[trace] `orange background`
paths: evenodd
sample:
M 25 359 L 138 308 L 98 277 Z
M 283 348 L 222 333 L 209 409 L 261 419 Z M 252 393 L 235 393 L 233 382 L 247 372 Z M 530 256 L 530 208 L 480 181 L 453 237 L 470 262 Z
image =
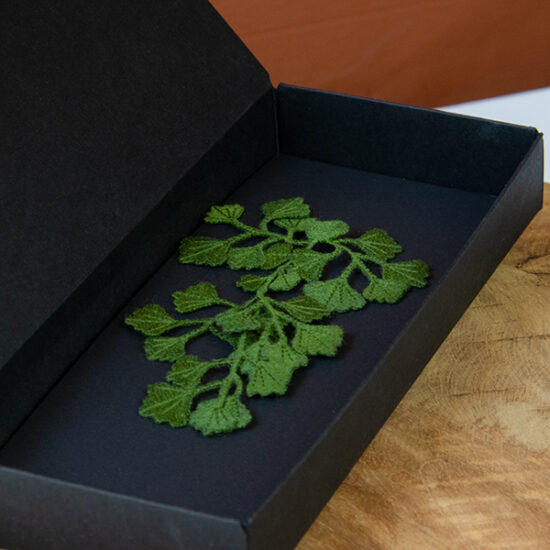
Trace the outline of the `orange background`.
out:
M 281 82 L 424 106 L 440 106 L 550 85 L 550 0 L 211 0 L 213 4 L 269 72 L 274 85 Z

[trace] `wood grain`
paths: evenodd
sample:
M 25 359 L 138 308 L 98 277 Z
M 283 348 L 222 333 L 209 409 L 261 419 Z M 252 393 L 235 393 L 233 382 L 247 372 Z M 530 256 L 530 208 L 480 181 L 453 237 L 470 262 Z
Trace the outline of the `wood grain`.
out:
M 545 205 L 492 276 L 299 544 L 298 550 L 391 549 L 550 549 L 550 185 L 546 184 Z
M 423 106 L 441 106 L 550 85 L 550 2 L 546 0 L 303 0 L 212 0 L 213 4 L 268 70 L 275 85 L 281 82 Z

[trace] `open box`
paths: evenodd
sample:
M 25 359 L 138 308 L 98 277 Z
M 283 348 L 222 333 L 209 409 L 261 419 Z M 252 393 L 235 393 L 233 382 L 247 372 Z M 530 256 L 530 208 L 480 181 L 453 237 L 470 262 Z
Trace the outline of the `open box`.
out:
M 4 346 L 0 373 L 0 546 L 12 549 L 139 548 L 283 549 L 296 543 L 542 203 L 542 138 L 535 129 L 288 86 L 273 90 L 264 71 L 206 2 L 168 3 L 158 8 L 136 1 L 134 20 L 120 8 L 76 14 L 29 13 L 26 22 L 43 50 L 53 25 L 116 27 L 117 36 L 101 35 L 102 48 L 88 54 L 86 71 L 65 76 L 75 94 L 86 95 L 90 66 L 102 68 L 125 44 L 142 79 L 130 89 L 121 84 L 116 67 L 102 76 L 115 90 L 93 90 L 103 100 L 86 103 L 87 149 L 76 145 L 55 169 L 39 163 L 29 169 L 50 178 L 75 168 L 68 161 L 79 160 L 78 178 L 61 178 L 45 189 L 24 188 L 27 209 L 43 209 L 44 196 L 33 202 L 36 193 L 55 198 L 59 210 L 47 220 L 49 236 L 20 224 L 9 245 L 14 257 L 31 235 L 54 256 L 15 263 L 2 287 L 18 296 L 17 304 L 2 302 L 3 317 L 23 319 L 37 298 L 19 280 L 47 261 L 38 311 L 27 331 L 16 331 Z M 347 344 L 335 359 L 316 358 L 296 374 L 288 397 L 248 400 L 256 421 L 247 430 L 209 439 L 190 429 L 176 430 L 142 419 L 136 412 L 147 385 L 162 378 L 167 364 L 152 364 L 142 353 L 142 338 L 123 324 L 124 315 L 147 303 L 167 304 L 173 291 L 201 280 L 213 281 L 228 298 L 242 299 L 234 283 L 243 273 L 179 264 L 173 254 L 181 237 L 190 233 L 219 235 L 220 228 L 200 225 L 199 220 L 209 206 L 223 201 L 244 204 L 248 221 L 256 223 L 261 202 L 302 195 L 319 218 L 346 220 L 354 232 L 382 226 L 405 247 L 400 259 L 421 258 L 431 266 L 432 278 L 427 289 L 411 291 L 397 306 L 375 305 L 334 318 L 345 330 Z M 68 265 L 61 241 L 70 249 L 80 241 L 71 221 L 108 212 L 99 226 L 88 226 L 89 240 L 77 266 Z M 126 107 L 134 99 L 129 114 L 147 108 L 143 127 L 126 117 L 100 118 L 97 114 Z M 129 150 L 116 151 L 103 167 L 105 129 L 113 128 L 114 141 L 124 139 Z M 22 131 L 29 155 L 42 155 L 45 139 Z M 152 22 L 158 41 L 128 43 L 127 38 L 146 35 Z M 65 46 L 54 45 L 57 63 L 77 38 L 68 33 Z M 68 137 L 57 132 L 50 147 L 71 148 Z M 18 201 L 7 200 L 7 214 L 17 218 Z M 151 80 L 162 75 L 168 91 L 160 91 Z M 173 73 L 173 59 L 181 60 L 181 74 Z M 16 154 L 9 162 L 19 166 L 24 159 Z M 74 267 L 74 278 L 59 276 Z M 188 93 L 183 103 L 174 90 Z M 67 117 L 66 129 L 79 123 Z M 112 177 L 118 162 L 125 168 Z

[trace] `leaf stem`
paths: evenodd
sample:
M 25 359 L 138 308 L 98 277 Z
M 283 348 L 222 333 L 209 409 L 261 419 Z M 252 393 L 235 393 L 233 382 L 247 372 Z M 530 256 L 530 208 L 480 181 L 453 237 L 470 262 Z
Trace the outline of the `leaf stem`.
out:
M 240 334 L 238 345 L 231 359 L 230 368 L 229 372 L 226 378 L 222 380 L 219 396 L 224 404 L 230 389 L 233 384 L 236 386 L 236 393 L 241 394 L 243 390 L 243 386 L 242 381 L 238 373 L 238 369 L 244 353 L 244 346 L 246 342 L 247 332 Z
M 220 299 L 217 303 L 217 305 L 224 305 L 230 307 L 236 307 L 238 304 L 235 303 L 225 299 Z
M 208 321 L 212 318 L 202 318 L 198 319 L 187 319 L 179 320 L 178 322 L 178 326 L 181 327 L 185 327 L 199 325 L 201 325 L 206 322 L 204 321 Z
M 333 244 L 337 250 L 340 250 L 346 253 L 350 256 L 351 260 L 350 264 L 346 268 L 342 274 L 348 277 L 355 268 L 359 269 L 363 274 L 367 278 L 370 280 L 375 277 L 374 273 L 369 269 L 366 266 L 362 260 L 362 254 L 352 251 L 348 246 L 338 243 L 334 242 L 330 244 Z M 344 241 L 344 239 L 341 239 L 340 242 Z
M 223 380 L 217 380 L 197 387 L 195 391 L 197 395 L 205 392 L 210 391 L 219 387 L 222 385 Z
M 209 366 L 214 367 L 229 365 L 230 363 L 228 359 L 229 358 L 219 358 L 221 359 L 216 359 L 208 361 Z
M 186 342 L 189 342 L 205 333 L 209 330 L 212 323 L 213 323 L 213 319 L 205 323 L 200 327 L 181 336 L 181 338 L 186 338 Z
M 238 220 L 232 220 L 232 225 L 246 233 L 246 237 L 252 236 L 261 237 L 270 237 L 275 239 L 278 241 L 284 241 L 294 245 L 306 245 L 310 242 L 306 240 L 295 240 L 290 234 L 284 235 L 284 234 L 272 231 L 267 228 L 267 224 L 263 219 L 258 228 L 250 226 Z

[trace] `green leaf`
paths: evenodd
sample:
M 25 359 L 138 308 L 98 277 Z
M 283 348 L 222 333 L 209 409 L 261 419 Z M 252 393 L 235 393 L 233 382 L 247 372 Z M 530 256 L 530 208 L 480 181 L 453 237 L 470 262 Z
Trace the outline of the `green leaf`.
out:
M 244 354 L 245 358 L 253 364 L 263 361 L 273 364 L 281 365 L 293 372 L 298 367 L 307 366 L 308 360 L 306 355 L 297 351 L 288 345 L 286 338 L 280 338 L 276 341 L 272 341 L 265 337 L 252 343 L 246 348 Z M 247 372 L 246 369 L 241 368 L 242 372 Z
M 262 265 L 262 269 L 269 270 L 273 269 L 277 267 L 287 261 L 289 257 L 292 250 L 292 244 L 284 242 L 286 243 L 276 243 L 267 248 L 264 252 L 265 260 Z
M 292 342 L 292 346 L 298 351 L 310 355 L 319 355 L 334 356 L 342 343 L 343 337 L 343 331 L 341 327 L 336 325 L 312 325 L 302 324 L 297 327 L 295 335 Z
M 286 301 L 279 302 L 278 305 L 286 310 L 291 315 L 300 321 L 309 322 L 320 319 L 330 314 L 327 308 L 316 300 L 309 296 L 299 296 Z
M 259 361 L 255 364 L 248 361 L 243 364 L 243 372 L 249 376 L 249 380 L 246 386 L 246 393 L 249 398 L 255 395 L 265 396 L 274 395 L 282 395 L 286 393 L 289 384 L 292 377 L 292 371 L 277 363 L 270 363 L 266 361 Z
M 167 423 L 173 427 L 182 427 L 188 424 L 190 413 L 190 408 L 194 397 L 194 393 L 183 388 L 162 382 L 154 384 L 148 386 L 148 394 L 145 398 L 139 410 L 139 414 L 144 417 L 152 418 L 157 423 Z
M 227 433 L 246 427 L 250 422 L 252 418 L 250 412 L 241 402 L 238 395 L 232 394 L 224 398 L 220 397 L 200 402 L 195 410 L 191 414 L 189 423 L 194 428 L 200 431 L 207 436 L 216 434 Z
M 351 287 L 346 279 L 342 277 L 339 277 L 322 282 L 318 281 L 309 283 L 304 286 L 304 294 L 313 298 L 323 305 L 330 311 L 342 312 L 361 309 L 365 306 L 365 300 L 361 294 Z
M 429 266 L 424 262 L 420 260 L 414 260 L 410 261 L 399 262 L 384 264 L 382 267 L 382 275 L 384 279 L 420 288 L 425 287 L 427 283 L 427 279 L 429 275 Z
M 301 278 L 295 268 L 291 268 L 289 269 L 282 269 L 277 275 L 274 280 L 270 283 L 269 288 L 274 291 L 286 291 L 290 290 L 295 287 L 301 282 Z
M 176 337 L 162 337 L 164 336 L 150 337 L 146 338 L 144 347 L 146 355 L 149 360 L 170 361 L 175 361 L 185 354 L 185 347 L 188 341 L 192 339 L 195 335 L 195 331 L 191 331 L 182 336 Z
M 304 222 L 304 229 L 308 238 L 309 239 L 314 242 L 324 242 L 337 237 L 344 235 L 349 232 L 349 228 L 348 224 L 340 220 L 328 221 L 320 221 L 313 218 Z
M 368 286 L 363 292 L 363 296 L 369 301 L 375 301 L 379 303 L 395 303 L 401 299 L 410 287 L 405 283 L 385 279 L 381 279 L 377 278 L 372 278 Z
M 201 361 L 199 358 L 193 355 L 185 355 L 176 361 L 172 366 L 171 370 L 167 373 L 166 377 L 169 382 L 187 388 L 195 388 L 199 385 L 201 380 L 205 373 L 209 370 L 210 366 L 208 362 Z
M 279 227 L 285 229 L 289 231 L 296 232 L 304 231 L 305 229 L 304 225 L 308 220 L 307 218 L 295 219 L 290 218 L 286 219 L 285 217 L 281 219 L 274 220 L 274 224 Z
M 309 282 L 317 280 L 321 277 L 324 269 L 330 259 L 330 255 L 322 253 L 306 248 L 302 248 L 298 249 L 295 249 L 292 254 L 292 261 L 299 275 L 305 280 Z
M 394 257 L 402 251 L 402 247 L 385 231 L 381 229 L 372 229 L 353 241 L 353 242 L 365 253 L 369 260 L 380 264 Z
M 305 367 L 308 363 L 308 356 L 291 347 L 286 339 L 281 338 L 275 342 L 271 342 L 264 347 L 263 353 L 267 361 L 271 364 L 276 364 L 281 365 L 292 371 L 300 367 Z
M 241 366 L 240 371 L 249 376 L 249 380 L 246 390 L 248 396 L 258 395 L 265 396 L 276 394 L 281 395 L 286 393 L 288 385 L 296 368 L 307 365 L 308 359 L 306 355 L 291 348 L 285 340 L 281 339 L 275 342 L 265 342 L 259 341 L 249 346 L 245 353 L 246 360 Z
M 236 332 L 241 333 L 250 330 L 255 330 L 260 328 L 260 322 L 256 319 L 252 317 L 245 311 L 234 309 L 228 309 L 228 310 L 216 316 L 216 324 L 221 327 L 224 332 Z
M 180 326 L 180 321 L 171 317 L 161 306 L 151 304 L 139 309 L 135 311 L 125 319 L 125 323 L 130 326 L 139 331 L 147 336 L 156 336 L 164 333 L 176 327 Z
M 252 292 L 257 290 L 266 282 L 268 278 L 256 275 L 244 275 L 236 284 L 237 286 L 242 288 L 247 291 L 252 291 Z
M 231 223 L 239 219 L 245 210 L 241 205 L 235 204 L 233 205 L 227 205 L 213 206 L 206 215 L 204 219 L 206 222 L 215 224 L 220 223 Z
M 181 313 L 186 313 L 194 311 L 220 303 L 220 298 L 214 285 L 207 282 L 201 282 L 197 284 L 189 287 L 183 291 L 177 291 L 173 293 L 173 299 L 176 310 Z
M 246 247 L 237 247 L 230 250 L 228 254 L 228 264 L 231 269 L 251 269 L 260 268 L 264 262 L 264 253 L 262 249 L 262 245 L 261 243 L 257 245 Z
M 297 197 L 296 198 L 284 199 L 268 202 L 262 205 L 261 209 L 267 221 L 283 218 L 303 218 L 309 216 L 310 212 L 310 209 L 308 205 L 303 203 L 303 198 Z
M 227 261 L 227 256 L 231 243 L 227 240 L 222 240 L 201 236 L 183 238 L 179 248 L 179 261 L 184 264 L 188 264 L 216 266 L 223 264 Z

